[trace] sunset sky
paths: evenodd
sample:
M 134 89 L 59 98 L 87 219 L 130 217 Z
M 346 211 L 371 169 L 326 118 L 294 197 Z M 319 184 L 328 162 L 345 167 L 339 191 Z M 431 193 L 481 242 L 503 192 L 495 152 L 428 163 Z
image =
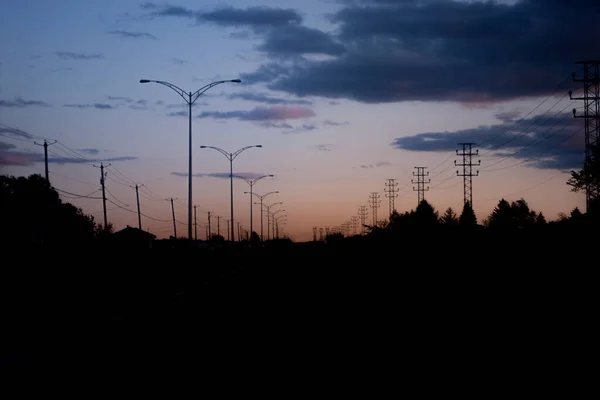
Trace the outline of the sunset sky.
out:
M 473 178 L 473 203 L 480 223 L 503 196 L 506 200 L 525 198 L 534 210 L 543 212 L 549 220 L 576 207 L 584 210 L 585 196 L 568 191 L 568 171 L 582 166 L 584 142 L 582 119 L 573 118 L 572 108 L 582 109 L 583 102 L 570 100 L 568 90 L 579 96 L 582 84 L 573 82 L 570 73 L 583 71 L 576 61 L 600 58 L 600 2 L 593 0 L 454 1 L 450 0 L 364 0 L 244 1 L 210 2 L 182 0 L 170 3 L 121 0 L 0 0 L 0 173 L 18 176 L 44 172 L 42 140 L 58 141 L 49 148 L 50 181 L 65 199 L 102 222 L 99 163 L 107 164 L 108 219 L 117 230 L 137 224 L 135 184 L 139 184 L 143 228 L 164 239 L 173 233 L 170 198 L 174 197 L 178 236 L 187 236 L 188 107 L 175 91 L 156 83 L 140 84 L 139 79 L 164 80 L 191 92 L 217 80 L 242 79 L 242 84 L 228 83 L 212 87 L 193 106 L 193 198 L 198 211 L 198 236 L 204 240 L 207 210 L 220 217 L 221 233 L 226 237 L 225 220 L 229 219 L 229 161 L 220 153 L 199 146 L 215 146 L 232 153 L 244 146 L 262 144 L 240 154 L 233 163 L 234 174 L 250 178 L 273 173 L 253 186 L 256 193 L 281 192 L 265 198 L 265 204 L 280 202 L 288 221 L 283 229 L 296 241 L 311 240 L 313 227 L 335 227 L 356 216 L 360 206 L 368 206 L 370 192 L 380 193 L 379 220 L 388 217 L 388 200 L 383 192 L 388 178 L 395 178 L 400 190 L 394 204 L 399 212 L 416 208 L 417 196 L 410 181 L 416 166 L 428 167 L 430 182 L 425 197 L 441 213 L 449 206 L 460 212 L 463 202 L 462 178 L 456 176 L 458 142 L 475 142 L 480 175 Z M 234 180 L 235 218 L 248 230 L 250 225 L 248 183 Z M 254 230 L 260 233 L 260 207 L 254 206 Z

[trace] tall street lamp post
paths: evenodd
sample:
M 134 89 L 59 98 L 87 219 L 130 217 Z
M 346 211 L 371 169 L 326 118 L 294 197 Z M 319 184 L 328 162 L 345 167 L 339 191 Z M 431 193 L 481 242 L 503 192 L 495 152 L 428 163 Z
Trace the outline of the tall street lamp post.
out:
M 168 82 L 155 80 L 141 79 L 138 83 L 157 83 L 169 87 L 180 95 L 188 105 L 189 115 L 189 151 L 188 158 L 189 156 L 188 175 L 188 236 L 189 240 L 192 240 L 192 211 L 193 207 L 192 200 L 192 106 L 201 95 L 209 89 L 220 84 L 227 83 L 241 83 L 241 79 L 226 80 L 216 81 L 206 85 L 194 92 L 187 92 L 180 88 Z
M 270 232 L 270 216 L 271 214 L 270 209 L 274 206 L 281 204 L 283 204 L 283 202 L 277 202 L 270 205 L 265 205 L 264 207 L 266 208 L 267 214 L 267 240 L 269 240 Z
M 222 149 L 217 147 L 211 146 L 200 146 L 200 148 L 204 149 L 206 148 L 215 150 L 223 154 L 230 162 L 230 209 L 231 229 L 232 233 L 231 240 L 233 243 L 234 239 L 233 231 L 234 233 L 234 213 L 233 190 L 233 161 L 239 154 L 248 149 L 253 148 L 262 148 L 262 145 L 250 145 L 242 148 L 232 153 L 229 153 Z
M 263 200 L 268 196 L 272 194 L 277 194 L 280 192 L 278 191 L 274 191 L 261 195 L 256 193 L 252 193 L 252 195 L 256 196 L 260 199 L 260 203 L 253 203 L 256 204 L 260 204 L 261 214 L 261 233 L 260 238 L 261 236 L 261 241 L 264 241 L 263 228 L 263 220 L 264 222 L 263 213 Z
M 272 228 L 273 234 L 273 238 L 275 238 L 275 227 L 276 219 L 275 215 L 280 212 L 287 211 L 284 209 L 279 209 L 272 213 L 271 214 Z
M 269 177 L 274 177 L 274 175 L 270 174 L 268 175 L 264 175 L 253 179 L 249 179 L 241 176 L 235 176 L 235 177 L 243 180 L 250 185 L 250 192 L 244 192 L 244 194 L 250 194 L 250 235 L 252 235 L 253 229 L 253 198 L 252 200 L 253 192 L 253 187 L 255 183 L 264 178 Z

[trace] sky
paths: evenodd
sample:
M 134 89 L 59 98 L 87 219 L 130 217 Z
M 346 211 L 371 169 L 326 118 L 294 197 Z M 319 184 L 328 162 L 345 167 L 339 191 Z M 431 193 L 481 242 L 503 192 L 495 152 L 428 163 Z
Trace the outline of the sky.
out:
M 187 236 L 188 200 L 188 110 L 186 102 L 173 89 L 158 83 L 139 84 L 140 78 L 166 82 L 192 93 L 213 82 L 240 79 L 241 83 L 224 82 L 206 90 L 193 105 L 192 181 L 198 236 L 204 239 L 210 210 L 212 231 L 227 236 L 226 221 L 230 219 L 229 160 L 217 150 L 199 146 L 213 146 L 232 154 L 245 146 L 262 145 L 244 150 L 234 160 L 234 220 L 250 230 L 250 200 L 248 179 L 263 177 L 252 186 L 255 194 L 274 192 L 263 199 L 280 218 L 280 233 L 298 241 L 312 240 L 314 227 L 334 229 L 358 215 L 359 206 L 368 206 L 368 223 L 373 219 L 370 194 L 378 193 L 377 220 L 385 220 L 389 214 L 388 179 L 395 179 L 394 208 L 403 213 L 417 206 L 415 167 L 427 167 L 425 198 L 441 213 L 449 206 L 460 212 L 464 200 L 462 172 L 459 143 L 472 143 L 474 155 L 473 206 L 480 223 L 501 199 L 526 201 L 550 220 L 577 207 L 584 210 L 585 195 L 571 192 L 566 184 L 570 170 L 581 168 L 584 155 L 583 119 L 573 117 L 572 109 L 582 110 L 583 102 L 569 98 L 581 95 L 581 84 L 572 80 L 573 71 L 581 79 L 582 68 L 576 61 L 600 59 L 599 25 L 600 3 L 593 0 L 497 1 L 411 0 L 200 1 L 146 2 L 123 0 L 0 0 L 0 173 L 17 176 L 44 174 L 43 140 L 48 140 L 49 178 L 62 197 L 103 223 L 99 165 L 106 165 L 107 218 L 116 230 L 138 225 L 135 184 L 138 188 L 143 228 L 163 239 L 173 235 L 172 198 L 178 236 Z M 260 205 L 253 205 L 253 230 L 260 233 Z

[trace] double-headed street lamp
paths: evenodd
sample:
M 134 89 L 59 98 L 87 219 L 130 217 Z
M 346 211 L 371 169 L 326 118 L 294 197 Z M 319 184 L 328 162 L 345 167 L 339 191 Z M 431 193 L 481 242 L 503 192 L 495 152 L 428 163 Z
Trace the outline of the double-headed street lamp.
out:
M 231 229 L 232 233 L 231 240 L 233 243 L 234 239 L 234 213 L 233 190 L 233 161 L 239 154 L 248 149 L 253 148 L 262 148 L 262 145 L 250 145 L 242 148 L 233 153 L 229 153 L 222 149 L 217 147 L 211 146 L 200 146 L 200 148 L 205 149 L 205 148 L 212 149 L 218 151 L 224 155 L 230 162 L 230 189 L 231 213 L 230 217 L 231 221 Z
M 272 222 L 273 238 L 275 238 L 275 227 L 276 219 L 275 215 L 280 212 L 287 211 L 284 209 L 279 209 L 272 213 L 271 214 Z
M 188 237 L 190 241 L 192 238 L 192 210 L 193 206 L 192 201 L 192 106 L 201 95 L 209 89 L 220 84 L 227 83 L 241 83 L 241 79 L 226 80 L 216 81 L 206 85 L 194 92 L 187 92 L 180 88 L 168 82 L 155 80 L 141 79 L 138 83 L 157 83 L 169 87 L 180 95 L 188 105 L 189 113 L 189 152 L 188 181 Z
M 281 204 L 283 204 L 283 202 L 277 202 L 270 205 L 264 205 L 265 209 L 266 207 L 267 215 L 267 240 L 269 240 L 270 230 L 270 214 L 271 216 L 270 210 L 273 206 Z
M 264 241 L 263 228 L 263 219 L 264 221 L 263 214 L 263 200 L 268 196 L 272 194 L 277 194 L 280 192 L 278 191 L 272 191 L 262 195 L 256 193 L 252 193 L 252 195 L 256 196 L 260 199 L 260 203 L 253 203 L 256 204 L 260 204 L 261 214 L 261 233 L 260 238 L 261 236 L 261 241 Z
M 243 180 L 250 185 L 250 192 L 244 192 L 244 194 L 250 194 L 250 235 L 252 235 L 253 229 L 253 201 L 252 197 L 253 193 L 253 187 L 255 183 L 264 178 L 269 177 L 274 177 L 274 175 L 270 174 L 268 175 L 264 175 L 253 179 L 249 179 L 241 176 L 235 176 L 235 177 Z
M 278 216 L 280 217 L 274 218 L 275 223 L 274 221 L 275 228 L 274 226 L 275 234 L 276 235 L 274 235 L 276 239 L 279 239 L 279 229 L 280 221 L 281 219 L 281 223 L 285 223 L 287 220 L 287 214 L 282 215 Z

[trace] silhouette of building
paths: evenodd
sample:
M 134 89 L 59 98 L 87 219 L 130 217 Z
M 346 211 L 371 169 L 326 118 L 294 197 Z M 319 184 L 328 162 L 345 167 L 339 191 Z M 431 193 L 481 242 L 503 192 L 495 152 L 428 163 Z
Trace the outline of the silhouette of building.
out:
M 115 232 L 112 236 L 113 240 L 119 245 L 123 245 L 128 248 L 152 248 L 156 236 L 148 232 L 142 230 L 138 228 L 129 226 L 119 231 Z

